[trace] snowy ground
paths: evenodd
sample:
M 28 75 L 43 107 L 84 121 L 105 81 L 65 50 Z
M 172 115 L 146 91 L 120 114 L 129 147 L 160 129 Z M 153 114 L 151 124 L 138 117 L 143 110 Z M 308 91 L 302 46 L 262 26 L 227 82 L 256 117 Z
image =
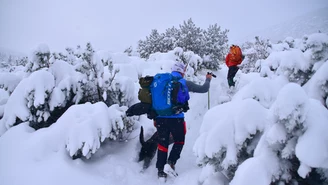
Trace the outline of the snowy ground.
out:
M 8 130 L 1 138 L 0 141 L 1 150 L 0 155 L 0 184 L 7 185 L 34 184 L 46 185 L 69 184 L 87 184 L 102 185 L 106 184 L 125 185 L 134 185 L 138 184 L 151 185 L 158 183 L 157 174 L 157 169 L 155 168 L 156 156 L 152 161 L 151 165 L 145 172 L 141 173 L 142 163 L 137 163 L 137 158 L 140 147 L 138 138 L 140 129 L 135 130 L 126 141 L 105 142 L 97 153 L 89 160 L 83 159 L 71 160 L 65 148 L 58 146 L 55 140 L 60 138 L 61 134 L 60 130 L 56 129 L 54 125 L 49 128 L 39 130 L 35 132 L 25 123 Z M 198 180 L 201 170 L 196 163 L 196 157 L 193 153 L 193 145 L 198 137 L 203 115 L 208 110 L 208 93 L 203 94 L 192 94 L 190 105 L 191 109 L 186 115 L 187 128 L 186 143 L 182 152 L 181 157 L 176 166 L 176 170 L 180 175 L 175 178 L 169 178 L 166 184 L 185 185 L 183 184 L 198 185 Z M 225 81 L 226 69 L 217 74 L 218 78 L 212 80 L 210 94 L 211 103 L 213 107 L 220 100 L 219 96 L 225 100 L 227 97 L 221 88 L 222 84 L 226 85 Z M 151 120 L 143 116 L 141 123 L 145 129 L 145 134 L 146 140 L 155 130 Z
M 227 67 L 222 64 L 222 69 L 215 73 L 217 77 L 212 79 L 209 93 L 200 94 L 192 93 L 189 103 L 191 109 L 186 114 L 187 129 L 186 142 L 176 169 L 179 174 L 178 178 L 169 178 L 166 184 L 177 185 L 214 185 L 224 185 L 228 184 L 223 175 L 215 172 L 217 168 L 226 170 L 235 165 L 239 165 L 230 185 L 250 184 L 255 185 L 271 184 L 272 179 L 290 180 L 294 174 L 288 174 L 290 169 L 286 163 L 290 157 L 296 157 L 301 163 L 296 168 L 299 177 L 305 178 L 312 169 L 322 169 L 322 177 L 328 177 L 328 164 L 327 145 L 328 137 L 325 133 L 328 129 L 327 123 L 328 119 L 327 78 L 327 48 L 328 38 L 326 34 L 313 34 L 306 41 L 296 40 L 297 48 L 284 49 L 284 43 L 275 45 L 275 49 L 266 60 L 262 61 L 261 73 L 251 73 L 245 74 L 239 71 L 236 76 L 236 88 L 231 90 L 227 86 Z M 62 69 L 69 69 L 75 74 L 73 67 L 58 61 L 47 69 L 38 70 L 20 81 L 20 76 L 9 78 L 19 83 L 9 98 L 7 92 L 0 92 L 0 112 L 4 116 L 0 121 L 0 185 L 55 185 L 59 184 L 100 185 L 112 184 L 119 185 L 147 185 L 160 184 L 155 166 L 156 156 L 147 170 L 141 173 L 142 163 L 137 162 L 140 146 L 138 138 L 141 125 L 145 127 L 145 139 L 149 138 L 155 131 L 152 121 L 143 116 L 134 126 L 135 130 L 121 141 L 107 141 L 98 149 L 100 139 L 117 137 L 111 132 L 111 127 L 122 127 L 121 116 L 124 110 L 114 105 L 108 108 L 104 103 L 86 104 L 72 106 L 50 127 L 35 131 L 25 123 L 12 127 L 16 118 L 28 120 L 28 104 L 43 104 L 48 95 L 46 90 L 55 88 L 54 84 L 74 84 L 74 76 Z M 138 87 L 137 76 L 153 75 L 159 72 L 168 72 L 176 59 L 175 52 L 169 52 L 165 54 L 158 53 L 151 56 L 148 62 L 132 57 L 113 55 L 115 67 L 121 67 L 117 78 L 129 96 L 137 96 L 137 89 L 133 89 L 133 84 Z M 298 80 L 293 78 L 297 72 L 316 71 L 308 82 L 303 87 L 289 81 Z M 247 147 L 251 156 L 239 164 L 238 155 L 247 138 L 252 138 L 256 132 L 261 132 Z M 90 159 L 82 159 L 72 160 L 69 153 L 73 153 L 83 146 L 86 156 L 90 150 L 97 151 Z M 193 67 L 189 67 L 185 76 L 197 82 L 204 83 L 206 71 L 197 72 L 198 76 L 194 75 Z M 192 58 L 190 66 L 197 66 L 197 58 Z M 4 85 L 9 88 L 14 84 L 5 79 Z M 210 164 L 206 159 L 215 159 L 217 163 Z M 197 166 L 197 162 L 207 166 L 201 168 Z M 304 52 L 298 48 L 311 47 Z M 106 71 L 102 80 L 109 78 Z M 29 100 L 26 94 L 35 97 Z M 55 104 L 62 102 L 55 98 Z M 318 62 L 312 59 L 319 56 Z M 283 155 L 278 159 L 277 152 Z

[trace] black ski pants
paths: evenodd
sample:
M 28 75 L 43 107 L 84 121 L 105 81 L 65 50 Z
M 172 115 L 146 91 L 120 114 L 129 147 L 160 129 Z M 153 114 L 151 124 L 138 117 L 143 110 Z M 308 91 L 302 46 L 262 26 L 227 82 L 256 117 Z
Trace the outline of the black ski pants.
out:
M 163 170 L 164 166 L 167 162 L 174 164 L 175 164 L 180 157 L 180 156 L 184 143 L 185 140 L 186 126 L 185 122 L 183 118 L 156 118 L 155 122 L 158 134 L 159 139 L 158 140 L 158 144 L 157 161 L 156 166 L 159 170 Z M 172 148 L 168 159 L 167 160 L 168 153 L 168 149 L 170 136 L 170 132 L 172 136 L 174 141 L 174 144 Z
M 233 79 L 238 71 L 240 69 L 236 66 L 230 66 L 228 72 L 227 78 L 229 87 L 233 86 L 235 85 L 235 81 L 234 83 Z

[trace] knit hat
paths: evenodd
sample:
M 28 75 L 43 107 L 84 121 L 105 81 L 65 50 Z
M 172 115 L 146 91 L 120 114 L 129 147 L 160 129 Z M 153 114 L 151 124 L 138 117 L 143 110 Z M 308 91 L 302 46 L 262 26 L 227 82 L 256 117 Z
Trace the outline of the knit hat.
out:
M 172 67 L 172 71 L 176 71 L 184 74 L 185 72 L 185 65 L 181 62 L 176 62 Z

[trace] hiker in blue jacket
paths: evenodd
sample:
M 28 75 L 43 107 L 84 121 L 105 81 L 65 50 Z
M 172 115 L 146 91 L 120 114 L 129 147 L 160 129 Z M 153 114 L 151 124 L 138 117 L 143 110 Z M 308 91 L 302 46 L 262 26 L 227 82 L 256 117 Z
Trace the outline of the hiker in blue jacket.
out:
M 165 116 L 158 116 L 154 119 L 158 134 L 159 137 L 158 142 L 158 146 L 156 167 L 158 170 L 158 178 L 166 178 L 167 174 L 164 172 L 164 168 L 165 164 L 169 164 L 172 169 L 175 170 L 175 165 L 180 156 L 185 140 L 186 128 L 186 124 L 184 120 L 184 113 L 173 114 L 175 115 Z M 208 92 L 210 85 L 212 74 L 207 74 L 205 83 L 202 85 L 198 85 L 190 81 L 186 81 L 183 77 L 184 77 L 186 66 L 182 63 L 177 61 L 172 68 L 172 75 L 177 77 L 181 77 L 180 81 L 182 90 L 186 93 L 178 94 L 178 99 L 189 99 L 189 92 L 204 93 Z M 172 135 L 174 140 L 174 144 L 168 158 L 168 148 L 169 144 L 170 132 Z M 189 109 L 189 107 L 186 108 Z

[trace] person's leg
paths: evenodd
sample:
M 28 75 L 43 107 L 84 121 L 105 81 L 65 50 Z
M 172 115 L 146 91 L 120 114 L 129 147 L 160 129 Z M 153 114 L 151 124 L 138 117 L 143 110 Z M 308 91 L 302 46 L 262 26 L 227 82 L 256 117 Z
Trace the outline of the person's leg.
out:
M 227 76 L 227 79 L 229 87 L 233 86 L 233 81 L 232 78 L 233 80 L 232 75 L 232 69 L 230 66 L 229 68 Z
M 183 148 L 185 140 L 186 127 L 185 122 L 183 118 L 178 118 L 180 119 L 172 119 L 172 122 L 169 124 L 170 130 L 174 140 L 174 144 L 171 151 L 168 160 L 168 164 L 169 162 L 172 166 L 173 164 L 173 168 L 177 161 L 180 157 L 181 152 Z
M 236 85 L 235 84 L 234 80 L 233 80 L 236 74 L 239 69 L 237 66 L 230 66 L 229 68 L 227 77 L 228 81 L 229 87 Z
M 168 128 L 167 125 L 167 119 L 162 118 L 158 118 L 157 120 L 156 118 L 156 125 L 158 136 L 158 147 L 157 156 L 156 169 L 157 167 L 159 171 L 163 171 L 165 165 L 167 161 L 167 157 L 169 141 L 169 137 L 170 133 Z

